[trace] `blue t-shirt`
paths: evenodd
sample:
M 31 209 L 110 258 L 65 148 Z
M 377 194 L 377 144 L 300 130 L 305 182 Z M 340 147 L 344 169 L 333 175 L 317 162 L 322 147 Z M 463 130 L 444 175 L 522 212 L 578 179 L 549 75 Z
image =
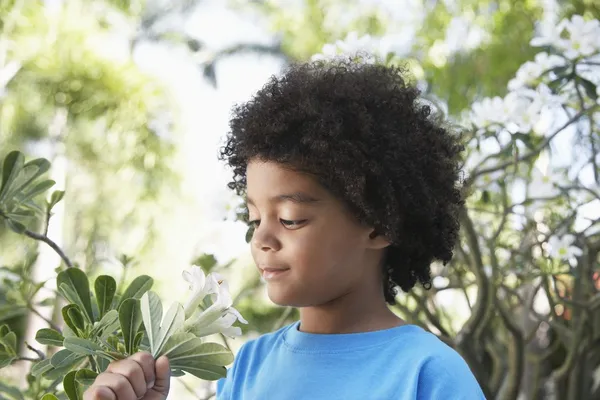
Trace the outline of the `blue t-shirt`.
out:
M 226 377 L 217 384 L 217 400 L 411 400 L 415 399 L 452 400 L 480 400 L 485 398 L 475 378 L 466 363 L 459 354 L 432 334 L 415 325 L 406 325 L 373 332 L 342 334 L 315 334 L 298 331 L 299 321 L 272 333 L 264 335 L 243 345 Z

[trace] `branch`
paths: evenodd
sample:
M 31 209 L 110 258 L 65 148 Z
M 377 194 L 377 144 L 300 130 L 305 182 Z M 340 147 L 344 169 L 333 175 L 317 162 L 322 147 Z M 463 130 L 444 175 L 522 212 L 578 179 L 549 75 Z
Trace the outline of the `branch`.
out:
M 45 243 L 53 249 L 61 258 L 69 268 L 73 267 L 72 263 L 69 259 L 56 243 L 46 236 L 41 234 L 36 233 L 28 230 L 25 230 L 24 234 L 29 237 L 36 240 L 41 241 Z
M 514 164 L 529 160 L 537 155 L 541 151 L 561 132 L 584 115 L 598 107 L 599 106 L 594 106 L 582 110 L 551 134 L 538 146 L 530 152 L 519 157 L 515 160 L 508 161 L 498 165 L 480 170 L 475 170 L 466 181 L 464 186 L 467 187 L 471 185 L 479 176 L 495 172 L 506 168 Z M 483 164 L 488 158 L 480 163 Z
M 28 304 L 27 307 L 32 312 L 43 320 L 53 329 L 59 332 L 61 332 L 61 330 L 57 325 L 47 318 L 45 317 L 30 304 Z

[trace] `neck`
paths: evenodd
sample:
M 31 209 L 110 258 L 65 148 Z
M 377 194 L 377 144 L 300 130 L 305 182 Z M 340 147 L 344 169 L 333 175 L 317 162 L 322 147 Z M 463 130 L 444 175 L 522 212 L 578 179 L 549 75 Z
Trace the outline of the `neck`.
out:
M 379 288 L 380 295 L 373 296 L 373 293 L 352 292 L 339 297 L 327 303 L 318 306 L 304 307 L 300 308 L 300 330 L 304 332 L 328 334 L 341 333 L 352 333 L 373 331 L 391 328 L 404 324 L 403 320 L 396 316 L 387 306 L 383 294 Z M 374 299 L 369 302 L 365 299 Z

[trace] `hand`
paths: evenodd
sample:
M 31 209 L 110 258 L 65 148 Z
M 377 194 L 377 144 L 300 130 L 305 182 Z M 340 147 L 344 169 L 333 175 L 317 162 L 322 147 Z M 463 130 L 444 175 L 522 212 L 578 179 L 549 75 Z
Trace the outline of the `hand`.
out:
M 168 358 L 163 355 L 155 361 L 149 352 L 139 352 L 127 358 L 110 363 L 105 372 L 99 374 L 92 385 L 84 392 L 84 400 L 166 400 L 169 391 L 170 377 L 170 370 Z

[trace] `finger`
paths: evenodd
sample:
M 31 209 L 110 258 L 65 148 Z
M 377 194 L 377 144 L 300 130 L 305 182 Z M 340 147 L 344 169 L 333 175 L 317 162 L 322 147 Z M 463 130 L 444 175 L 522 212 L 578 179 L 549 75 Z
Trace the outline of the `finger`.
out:
M 102 372 L 96 379 L 94 385 L 100 386 L 104 386 L 108 388 L 113 391 L 116 396 L 116 399 L 121 400 L 137 400 L 138 396 L 137 396 L 128 379 L 124 376 L 120 374 L 116 373 L 106 372 Z
M 95 386 L 95 382 L 89 389 L 85 391 L 83 396 L 84 400 L 117 400 L 116 394 L 110 389 L 106 387 L 102 386 Z
M 109 365 L 106 371 L 112 373 L 121 375 L 127 378 L 137 397 L 141 397 L 147 392 L 147 387 L 143 369 L 139 363 L 133 360 L 128 358 L 109 364 Z
M 149 389 L 154 386 L 155 378 L 155 360 L 149 352 L 139 352 L 128 358 L 138 363 L 141 367 L 143 371 L 145 379 L 146 384 L 146 388 Z
M 162 356 L 157 359 L 155 364 L 156 378 L 155 384 L 153 390 L 166 396 L 168 394 L 170 386 L 170 367 L 168 358 L 166 356 Z

